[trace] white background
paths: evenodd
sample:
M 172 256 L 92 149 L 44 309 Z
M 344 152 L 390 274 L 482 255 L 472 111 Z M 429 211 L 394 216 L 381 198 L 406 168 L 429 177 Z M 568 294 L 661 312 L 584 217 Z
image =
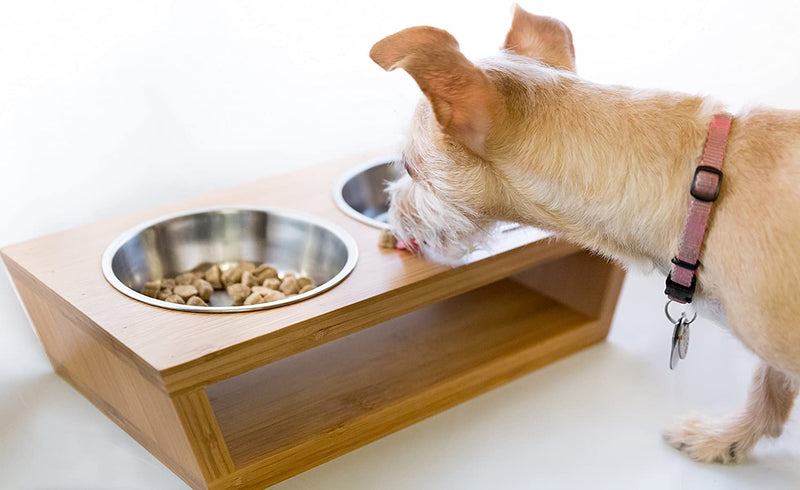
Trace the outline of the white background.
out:
M 450 30 L 470 57 L 489 55 L 500 45 L 510 22 L 509 2 L 352 1 L 321 2 L 100 2 L 0 1 L 0 246 L 190 195 L 364 151 L 394 145 L 401 139 L 419 90 L 404 72 L 384 73 L 367 58 L 373 42 L 404 27 L 426 23 Z M 609 341 L 283 483 L 278 489 L 607 488 L 799 488 L 800 480 L 800 427 L 792 421 L 780 441 L 760 443 L 753 458 L 739 467 L 694 464 L 659 441 L 659 429 L 689 408 L 718 415 L 741 405 L 755 361 L 733 338 L 705 320 L 695 325 L 689 359 L 675 372 L 667 371 L 668 329 L 661 315 L 661 277 L 632 274 L 628 277 Z M 712 94 L 736 107 L 762 103 L 800 110 L 798 2 L 731 2 L 553 1 L 522 2 L 530 11 L 562 18 L 573 30 L 579 74 L 594 81 Z M 0 488 L 151 489 L 184 488 L 182 482 L 53 373 L 6 276 L 0 277 Z

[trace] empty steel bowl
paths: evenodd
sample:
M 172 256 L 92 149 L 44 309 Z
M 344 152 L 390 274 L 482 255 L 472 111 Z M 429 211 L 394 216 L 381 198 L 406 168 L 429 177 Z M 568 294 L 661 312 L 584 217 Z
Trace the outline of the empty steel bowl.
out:
M 387 220 L 387 214 L 389 207 L 389 199 L 385 189 L 387 183 L 396 180 L 402 176 L 404 172 L 392 159 L 382 159 L 359 166 L 347 173 L 339 179 L 334 187 L 334 199 L 338 207 L 347 214 L 357 220 L 374 227 L 388 229 Z
M 336 225 L 302 213 L 270 208 L 235 208 L 204 209 L 167 216 L 140 225 L 122 234 L 109 245 L 102 258 L 102 267 L 105 277 L 112 286 L 132 298 L 152 305 L 178 310 L 208 313 L 251 311 L 279 306 L 303 300 L 326 291 L 344 279 L 353 269 L 357 260 L 357 247 L 354 239 Z M 240 261 L 270 264 L 282 273 L 292 273 L 310 276 L 318 286 L 311 291 L 268 303 L 235 307 L 225 291 L 216 291 L 209 302 L 209 307 L 175 304 L 155 299 L 140 293 L 145 282 L 177 275 L 203 265 L 209 266 L 218 262 L 224 270 Z

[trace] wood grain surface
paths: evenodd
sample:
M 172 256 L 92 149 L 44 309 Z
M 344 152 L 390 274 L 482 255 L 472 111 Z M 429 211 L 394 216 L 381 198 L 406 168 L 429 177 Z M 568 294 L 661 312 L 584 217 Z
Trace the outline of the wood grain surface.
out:
M 2 249 L 4 259 L 17 265 L 91 320 L 94 326 L 161 374 L 169 392 L 189 391 L 243 372 L 459 293 L 497 280 L 554 257 L 576 251 L 572 245 L 553 241 L 542 231 L 523 228 L 506 233 L 493 243 L 493 254 L 457 268 L 435 263 L 402 251 L 387 251 L 377 247 L 378 231 L 347 216 L 335 207 L 332 197 L 332 186 L 339 175 L 370 157 L 365 156 L 317 166 L 289 174 L 276 176 L 32 240 Z M 335 288 L 310 300 L 276 309 L 250 313 L 226 314 L 203 314 L 178 312 L 142 304 L 116 291 L 105 281 L 100 268 L 100 258 L 106 246 L 119 234 L 141 222 L 174 212 L 224 205 L 270 206 L 290 208 L 311 213 L 340 225 L 356 239 L 360 254 L 359 262 L 351 275 Z M 305 200 L 296 199 L 298 189 L 304 189 Z
M 348 217 L 334 206 L 331 193 L 336 177 L 369 157 L 364 156 L 269 178 L 6 247 L 1 255 L 56 371 L 193 488 L 263 488 L 382 437 L 598 341 L 607 335 L 624 273 L 602 259 L 528 227 L 494 236 L 489 250 L 475 255 L 457 267 L 442 265 L 408 253 L 377 248 L 379 231 Z M 307 212 L 337 223 L 354 237 L 360 249 L 360 259 L 352 274 L 338 286 L 310 300 L 275 309 L 241 314 L 203 314 L 178 312 L 142 304 L 116 291 L 104 280 L 99 263 L 104 249 L 117 235 L 141 222 L 174 212 L 221 206 L 283 207 Z M 296 200 L 297 190 L 302 189 L 306 200 Z

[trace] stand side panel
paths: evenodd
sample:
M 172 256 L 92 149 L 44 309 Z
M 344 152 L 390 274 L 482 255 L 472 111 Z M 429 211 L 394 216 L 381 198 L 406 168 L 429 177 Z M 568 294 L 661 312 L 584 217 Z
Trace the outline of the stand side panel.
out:
M 189 439 L 206 480 L 210 482 L 228 475 L 234 471 L 234 465 L 207 397 L 203 389 L 192 392 L 174 396 L 173 402 Z
M 122 357 L 120 350 L 101 343 L 96 336 L 88 334 L 88 330 L 95 328 L 90 320 L 64 302 L 53 292 L 31 277 L 12 260 L 3 257 L 11 276 L 55 371 L 104 413 L 191 486 L 195 488 L 207 488 L 170 399 L 166 392 L 141 373 L 141 367 Z
M 536 266 L 513 276 L 515 280 L 573 309 L 591 317 L 606 320 L 610 324 L 625 274 L 623 270 L 605 259 L 590 252 L 583 250 L 557 260 Z

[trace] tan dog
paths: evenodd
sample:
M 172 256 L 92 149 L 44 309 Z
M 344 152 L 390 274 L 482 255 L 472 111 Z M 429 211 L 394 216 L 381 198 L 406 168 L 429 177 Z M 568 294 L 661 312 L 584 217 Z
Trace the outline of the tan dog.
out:
M 470 250 L 497 221 L 514 221 L 554 231 L 559 236 L 623 262 L 650 264 L 666 272 L 678 248 L 687 208 L 689 184 L 703 149 L 712 115 L 724 111 L 723 105 L 711 99 L 677 93 L 593 84 L 576 76 L 571 31 L 558 20 L 529 14 L 518 6 L 501 54 L 474 64 L 465 58 L 450 33 L 431 27 L 412 27 L 381 40 L 372 49 L 370 57 L 385 69 L 403 68 L 414 78 L 427 98 L 418 105 L 402 160 L 410 174 L 392 186 L 390 220 L 398 237 L 448 255 L 460 255 Z M 800 113 L 762 108 L 735 115 L 724 166 L 725 180 L 712 217 L 699 272 L 698 295 L 763 362 L 757 372 L 745 407 L 731 417 L 715 420 L 693 415 L 665 433 L 666 441 L 698 461 L 739 462 L 762 436 L 779 436 L 798 392 L 800 370 L 800 166 Z

